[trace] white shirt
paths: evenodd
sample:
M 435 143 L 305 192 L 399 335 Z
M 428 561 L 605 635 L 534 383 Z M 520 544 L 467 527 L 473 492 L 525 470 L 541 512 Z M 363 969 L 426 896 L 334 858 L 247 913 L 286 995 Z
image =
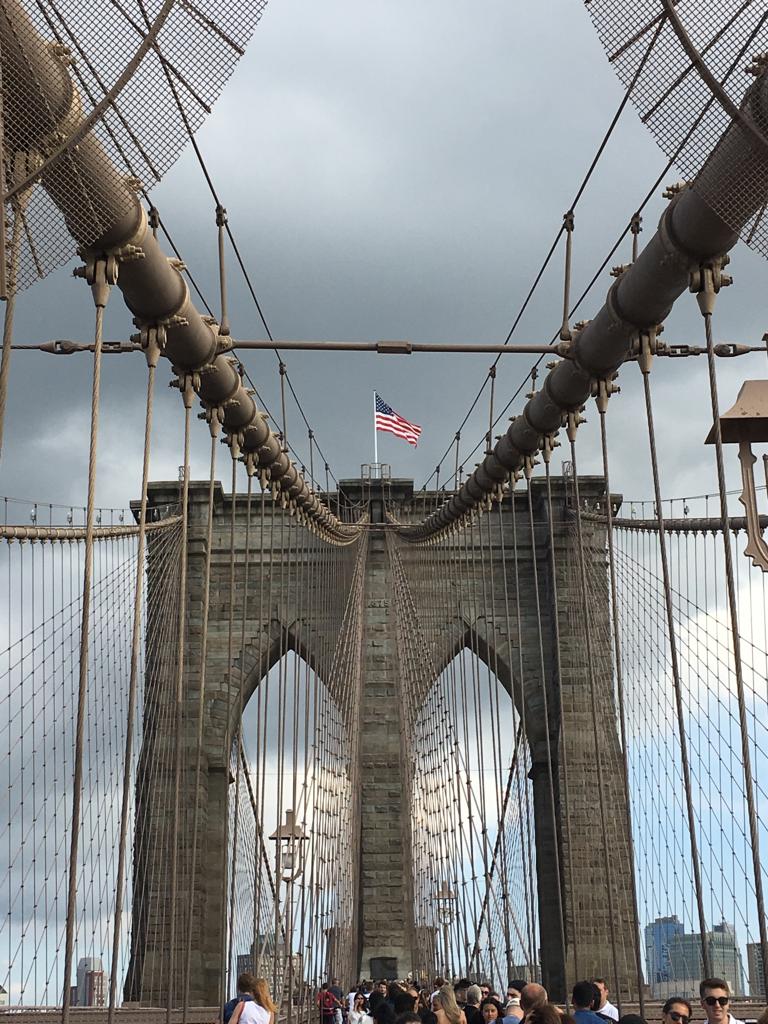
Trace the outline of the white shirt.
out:
M 607 1000 L 605 1003 L 597 1012 L 600 1014 L 609 1017 L 615 1021 L 619 1021 L 619 1013 L 617 1007 Z
M 260 1005 L 253 1000 L 248 1000 L 243 1003 L 243 1008 L 239 1020 L 239 1024 L 269 1024 L 271 1016 L 270 1011 Z
M 364 1011 L 359 1011 L 351 1010 L 348 1017 L 350 1024 L 373 1024 L 373 1019 Z

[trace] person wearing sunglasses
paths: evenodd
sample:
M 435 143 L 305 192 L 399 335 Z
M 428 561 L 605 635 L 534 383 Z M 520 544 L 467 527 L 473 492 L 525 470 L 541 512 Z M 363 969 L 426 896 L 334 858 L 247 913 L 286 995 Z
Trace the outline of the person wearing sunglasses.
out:
M 689 1002 L 684 998 L 675 996 L 668 999 L 663 1006 L 662 1015 L 663 1024 L 689 1024 L 692 1016 L 692 1008 Z
M 702 1007 L 706 1014 L 708 1024 L 744 1024 L 731 1015 L 729 1008 L 730 1004 L 730 992 L 728 984 L 725 980 L 718 978 L 709 978 L 701 981 L 699 988 Z

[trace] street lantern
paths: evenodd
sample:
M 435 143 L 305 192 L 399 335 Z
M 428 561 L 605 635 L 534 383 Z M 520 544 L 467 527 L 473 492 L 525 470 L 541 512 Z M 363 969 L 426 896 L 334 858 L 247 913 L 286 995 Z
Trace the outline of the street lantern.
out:
M 286 908 L 285 951 L 287 962 L 288 986 L 288 999 L 287 1018 L 288 1024 L 292 1024 L 293 1020 L 294 987 L 293 970 L 294 963 L 293 950 L 294 925 L 293 920 L 293 882 L 301 875 L 304 864 L 304 844 L 310 839 L 296 821 L 293 809 L 286 809 L 285 822 L 272 833 L 270 840 L 276 842 L 276 876 L 278 891 L 276 902 L 276 912 L 279 912 L 279 886 L 281 879 L 286 885 Z M 277 977 L 277 956 L 275 962 L 275 988 Z
M 295 880 L 303 870 L 304 852 L 303 845 L 309 838 L 304 832 L 300 825 L 296 822 L 293 809 L 286 809 L 285 816 L 285 822 L 276 829 L 269 838 L 276 843 L 276 873 L 284 882 L 289 883 Z
M 744 554 L 761 570 L 768 573 L 768 544 L 764 538 L 761 530 L 753 468 L 756 458 L 752 451 L 752 443 L 768 443 L 768 380 L 745 381 L 732 408 L 719 417 L 722 444 L 738 444 L 743 489 L 739 501 L 745 506 L 748 542 Z M 715 444 L 715 429 L 713 425 L 706 439 L 707 444 Z M 768 474 L 768 462 L 764 455 L 764 462 Z
M 444 880 L 434 896 L 437 907 L 438 919 L 443 928 L 444 962 L 444 972 L 447 980 L 452 976 L 450 957 L 450 942 L 449 933 L 450 925 L 454 922 L 456 914 L 456 897 L 448 882 Z

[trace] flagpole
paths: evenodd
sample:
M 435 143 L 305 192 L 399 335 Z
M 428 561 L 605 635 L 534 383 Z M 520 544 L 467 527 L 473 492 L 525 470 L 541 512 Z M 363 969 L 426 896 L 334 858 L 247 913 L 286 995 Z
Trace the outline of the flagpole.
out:
M 376 392 L 374 389 L 373 394 L 373 405 L 374 417 L 373 421 L 374 435 L 374 464 L 378 466 L 378 443 L 376 423 Z

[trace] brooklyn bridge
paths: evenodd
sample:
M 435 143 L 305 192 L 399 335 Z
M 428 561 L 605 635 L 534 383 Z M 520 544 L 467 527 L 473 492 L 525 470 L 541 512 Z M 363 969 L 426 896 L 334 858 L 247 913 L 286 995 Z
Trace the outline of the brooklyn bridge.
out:
M 740 286 L 739 266 L 768 255 L 768 5 L 750 0 L 592 0 L 573 12 L 606 52 L 588 57 L 620 82 L 619 104 L 585 163 L 557 164 L 572 199 L 542 260 L 521 244 L 514 259 L 530 283 L 506 339 L 387 340 L 374 315 L 361 341 L 339 322 L 336 338 L 279 340 L 269 328 L 248 253 L 200 141 L 202 126 L 239 61 L 259 49 L 267 0 L 0 0 L 0 288 L 4 317 L 0 388 L 0 471 L 3 475 L 0 574 L 0 893 L 0 1015 L 19 1021 L 132 1018 L 200 1022 L 216 1019 L 246 973 L 267 980 L 279 1021 L 315 1020 L 322 983 L 402 980 L 430 994 L 437 978 L 477 983 L 501 994 L 517 979 L 540 984 L 567 1010 L 575 982 L 602 977 L 616 1006 L 651 1019 L 671 996 L 698 1002 L 701 979 L 720 978 L 745 1020 L 764 1011 L 768 942 L 765 896 L 768 807 L 768 506 L 768 336 L 722 334 L 723 310 L 737 308 L 753 326 L 764 311 L 765 282 Z M 619 182 L 605 203 L 622 209 L 615 242 L 582 293 L 583 204 L 622 124 L 640 118 L 663 157 L 643 199 Z M 152 190 L 162 179 L 182 191 L 190 167 L 203 183 L 212 274 L 200 276 Z M 362 359 L 386 365 L 387 402 L 366 400 L 375 455 L 358 464 L 350 384 Z M 322 359 L 324 410 L 343 423 L 343 444 L 327 450 L 295 368 Z M 468 407 L 449 410 L 456 427 L 437 436 L 414 403 L 419 387 L 428 407 L 444 375 Z M 516 333 L 543 280 L 555 281 L 547 332 Z M 234 163 L 256 127 L 243 110 L 225 156 Z M 454 369 L 471 356 L 492 364 L 476 386 Z M 435 456 L 421 483 L 408 443 Z M 116 405 L 118 375 L 132 406 L 130 425 Z M 74 431 L 55 405 L 71 387 Z M 102 502 L 105 467 L 123 504 Z M 621 493 L 632 479 L 649 485 L 640 499 Z M 428 376 L 400 401 L 420 365 Z M 59 336 L 75 314 L 80 336 Z M 310 285 L 291 302 L 311 308 Z M 513 387 L 506 366 L 527 366 Z M 74 279 L 54 273 L 73 259 Z

